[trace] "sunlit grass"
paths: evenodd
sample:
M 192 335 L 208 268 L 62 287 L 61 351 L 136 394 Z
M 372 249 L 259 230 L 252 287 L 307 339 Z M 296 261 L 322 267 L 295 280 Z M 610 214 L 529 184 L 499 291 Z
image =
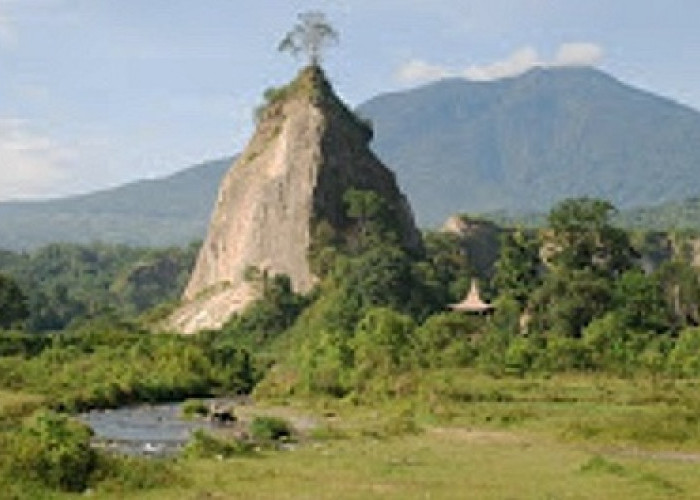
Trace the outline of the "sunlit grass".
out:
M 154 490 L 132 498 L 186 498 L 355 499 L 378 498 L 403 499 L 457 499 L 461 498 L 492 499 L 517 498 L 622 498 L 694 498 L 700 490 L 697 464 L 602 455 L 547 439 L 504 432 L 471 431 L 460 428 L 434 428 L 422 433 L 384 439 L 360 438 L 333 441 L 292 451 L 263 453 L 254 458 L 239 458 L 223 461 L 194 461 L 188 464 L 188 474 L 192 482 L 186 489 Z
M 0 425 L 5 424 L 5 426 L 10 425 L 19 418 L 29 414 L 44 403 L 44 398 L 40 396 L 17 392 L 13 392 L 5 390 L 0 390 Z
M 128 499 L 358 499 L 377 498 L 400 499 L 485 499 L 524 498 L 618 499 L 700 498 L 700 434 L 698 405 L 700 386 L 697 381 L 621 379 L 589 375 L 559 375 L 548 378 L 492 378 L 467 369 L 416 374 L 412 393 L 398 398 L 376 398 L 373 402 L 352 396 L 342 400 L 291 398 L 287 400 L 261 401 L 254 406 L 240 408 L 240 416 L 271 415 L 283 418 L 299 431 L 299 439 L 284 451 L 263 450 L 230 458 L 178 459 L 179 484 L 139 491 L 128 489 Z M 0 392 L 0 408 L 37 400 L 32 397 Z M 97 485 L 92 498 L 123 498 L 126 493 L 113 483 L 108 491 Z

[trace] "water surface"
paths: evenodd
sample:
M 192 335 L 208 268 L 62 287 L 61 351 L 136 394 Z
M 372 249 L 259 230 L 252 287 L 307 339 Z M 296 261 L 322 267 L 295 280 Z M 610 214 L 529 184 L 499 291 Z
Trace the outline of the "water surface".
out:
M 95 410 L 79 415 L 80 419 L 92 428 L 95 434 L 94 445 L 131 455 L 152 455 L 163 456 L 176 454 L 188 440 L 196 429 L 212 429 L 216 425 L 206 420 L 186 420 L 181 417 L 181 403 L 166 403 L 168 404 L 144 405 L 107 410 Z

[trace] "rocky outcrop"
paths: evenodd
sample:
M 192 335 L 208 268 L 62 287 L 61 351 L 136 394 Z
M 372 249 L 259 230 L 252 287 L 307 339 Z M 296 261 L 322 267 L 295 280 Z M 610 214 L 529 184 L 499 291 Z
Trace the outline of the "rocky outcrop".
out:
M 398 189 L 394 176 L 370 150 L 371 128 L 360 120 L 336 97 L 319 67 L 307 67 L 289 86 L 268 94 L 269 102 L 260 115 L 257 129 L 250 143 L 223 179 L 208 232 L 183 298 L 183 304 L 170 319 L 170 327 L 185 334 L 219 327 L 234 314 L 259 296 L 256 287 L 246 279 L 246 271 L 253 267 L 271 274 L 287 274 L 296 292 L 307 292 L 317 280 L 309 266 L 308 256 L 315 225 L 324 221 L 341 235 L 351 230 L 353 222 L 346 217 L 343 195 L 350 188 L 376 191 L 386 201 L 396 223 L 396 231 L 404 248 L 416 250 L 422 245 L 408 203 Z
M 495 263 L 499 257 L 502 234 L 505 230 L 492 222 L 463 215 L 455 215 L 448 218 L 442 227 L 440 231 L 455 235 L 458 239 L 461 250 L 466 256 L 472 271 L 480 278 L 490 280 L 493 274 Z

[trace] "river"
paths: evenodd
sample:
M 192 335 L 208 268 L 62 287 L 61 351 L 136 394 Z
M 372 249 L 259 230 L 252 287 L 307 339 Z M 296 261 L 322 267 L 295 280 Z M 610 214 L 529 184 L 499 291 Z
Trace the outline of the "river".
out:
M 212 430 L 219 425 L 203 419 L 188 420 L 181 417 L 181 403 L 165 403 L 167 404 L 143 405 L 105 410 L 94 410 L 79 415 L 79 419 L 92 428 L 95 434 L 93 445 L 122 453 L 132 455 L 171 456 L 178 453 L 196 429 Z M 206 403 L 215 402 L 211 400 Z

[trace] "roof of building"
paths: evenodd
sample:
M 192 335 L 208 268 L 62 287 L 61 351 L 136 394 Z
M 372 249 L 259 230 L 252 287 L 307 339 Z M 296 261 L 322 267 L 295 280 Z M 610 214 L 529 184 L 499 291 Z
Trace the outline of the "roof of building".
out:
M 471 282 L 471 286 L 468 294 L 464 300 L 456 304 L 452 304 L 449 306 L 452 310 L 468 312 L 483 312 L 492 310 L 495 307 L 485 302 L 480 297 L 477 282 L 474 278 Z

